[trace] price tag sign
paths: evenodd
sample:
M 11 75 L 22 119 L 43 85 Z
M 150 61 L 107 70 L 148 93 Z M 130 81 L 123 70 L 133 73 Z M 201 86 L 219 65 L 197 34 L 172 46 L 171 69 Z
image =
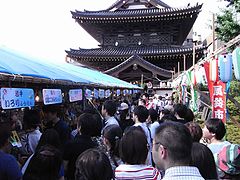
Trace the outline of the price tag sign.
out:
M 56 104 L 61 103 L 62 103 L 62 94 L 61 89 L 44 89 L 42 90 L 43 92 L 43 99 L 44 105 Z
M 34 97 L 34 93 L 33 89 L 23 88 L 1 88 L 1 105 L 3 109 L 12 109 L 26 107 L 31 107 L 35 105 Z
M 98 99 L 99 95 L 99 91 L 96 89 L 94 89 L 94 98 Z
M 129 90 L 129 94 L 131 95 L 133 91 L 131 90 Z
M 120 88 L 119 90 L 118 88 L 116 92 L 117 96 L 120 96 L 121 92 Z
M 86 89 L 85 92 L 85 97 L 89 99 L 89 97 L 90 99 L 92 95 L 92 91 L 90 89 Z
M 105 91 L 103 89 L 99 89 L 99 96 L 100 98 L 104 98 L 105 96 Z
M 82 89 L 73 89 L 69 90 L 69 101 L 72 102 L 81 101 L 83 99 L 82 96 Z
M 107 99 L 110 95 L 111 91 L 109 89 L 105 91 L 105 96 Z

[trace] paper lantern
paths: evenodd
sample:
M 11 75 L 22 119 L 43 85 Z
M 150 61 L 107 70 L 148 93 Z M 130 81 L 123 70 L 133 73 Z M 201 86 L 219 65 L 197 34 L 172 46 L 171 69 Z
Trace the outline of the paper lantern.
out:
M 218 81 L 219 77 L 218 79 L 218 60 L 214 58 L 214 60 L 213 58 L 210 62 L 209 70 L 210 80 L 214 82 Z
M 232 62 L 233 60 L 234 73 L 237 80 L 240 80 L 240 47 L 237 47 L 232 53 Z
M 191 82 L 195 87 L 196 83 L 196 72 L 197 71 L 193 70 L 191 72 Z
M 225 82 L 231 81 L 232 77 L 232 55 L 230 54 L 226 54 L 224 55 L 220 55 L 218 59 L 219 74 L 219 78 L 221 81 L 227 83 Z
M 203 75 L 201 69 L 201 68 L 199 65 L 196 69 L 195 67 L 195 74 L 196 82 L 197 84 L 201 84 L 202 83 Z

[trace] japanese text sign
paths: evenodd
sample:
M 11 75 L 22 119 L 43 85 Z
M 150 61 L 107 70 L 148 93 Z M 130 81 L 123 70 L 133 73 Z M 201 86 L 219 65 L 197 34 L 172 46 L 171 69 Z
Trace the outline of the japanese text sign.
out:
M 221 119 L 225 124 L 226 120 L 226 109 L 225 111 L 226 105 L 226 100 L 225 89 L 225 85 L 223 85 L 220 83 L 215 83 L 213 84 L 213 88 L 212 105 L 213 117 L 216 118 Z
M 71 89 L 73 90 L 69 90 L 69 100 L 70 102 L 81 101 L 83 99 L 82 96 L 82 89 Z
M 34 93 L 33 89 L 23 88 L 1 88 L 1 105 L 3 109 L 10 109 L 26 107 L 31 107 L 35 105 L 34 97 Z
M 99 91 L 96 89 L 94 89 L 94 98 L 98 99 L 99 95 Z
M 89 99 L 92 97 L 92 91 L 90 89 L 86 89 L 85 92 L 85 97 Z
M 218 80 L 219 81 L 214 82 L 210 80 L 210 77 L 209 72 L 210 74 L 209 66 L 209 62 L 205 62 L 204 64 L 204 68 L 206 73 L 206 77 L 207 79 L 210 96 L 211 101 L 212 105 L 212 117 L 221 119 L 225 124 L 226 120 L 226 95 L 225 90 L 226 86 L 225 83 L 222 82 Z
M 43 99 L 44 105 L 56 104 L 61 103 L 62 103 L 62 94 L 61 89 L 43 89 Z
M 110 96 L 111 92 L 109 89 L 105 91 L 105 97 L 108 98 Z
M 105 96 L 105 91 L 103 89 L 99 89 L 99 96 L 100 98 L 104 98 Z
M 117 96 L 120 96 L 121 92 L 120 88 L 119 90 L 118 88 L 116 92 Z

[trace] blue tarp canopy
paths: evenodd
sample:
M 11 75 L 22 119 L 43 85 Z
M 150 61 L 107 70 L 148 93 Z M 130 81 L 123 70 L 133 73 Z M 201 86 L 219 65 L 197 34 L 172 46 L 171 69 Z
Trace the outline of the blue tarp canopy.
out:
M 121 88 L 140 89 L 140 87 L 131 84 L 121 80 L 108 75 L 95 70 L 90 69 L 83 67 L 72 65 L 73 64 L 64 63 L 57 66 L 63 70 L 70 71 L 70 72 L 78 74 L 80 77 L 85 78 L 90 81 L 94 81 L 97 84 L 101 86 L 117 87 Z
M 140 87 L 131 84 L 113 77 L 102 73 L 98 71 L 89 69 L 87 68 L 81 67 L 66 63 L 52 63 L 34 58 L 29 57 L 8 49 L 0 47 L 0 73 L 5 73 L 13 75 L 27 76 L 32 77 L 38 78 L 42 78 L 54 80 L 61 80 L 75 82 L 75 83 L 90 84 L 106 87 L 128 88 L 131 89 L 140 89 Z
M 81 78 L 66 71 L 62 71 L 62 70 L 53 66 L 49 66 L 51 65 L 49 64 L 40 63 L 39 60 L 28 57 L 15 52 L 11 50 L 1 48 L 0 51 L 0 72 L 7 73 L 14 75 L 28 76 L 32 77 L 41 78 L 45 78 L 53 80 L 68 80 L 73 82 L 88 83 L 92 83 L 89 81 Z

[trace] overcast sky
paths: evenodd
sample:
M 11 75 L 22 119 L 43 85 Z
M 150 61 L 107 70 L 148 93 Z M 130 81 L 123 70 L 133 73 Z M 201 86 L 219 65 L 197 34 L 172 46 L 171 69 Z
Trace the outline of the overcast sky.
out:
M 115 2 L 117 0 L 0 0 L 0 47 L 3 46 L 22 52 L 31 56 L 42 58 L 47 60 L 63 62 L 65 59 L 65 50 L 69 50 L 71 48 L 97 48 L 98 43 L 79 26 L 72 17 L 70 11 L 79 10 L 101 10 L 105 9 Z M 203 8 L 194 26 L 194 30 L 201 34 L 204 39 L 211 31 L 207 25 L 211 23 L 211 12 L 218 12 L 219 7 L 223 7 L 227 4 L 218 1 L 220 0 L 165 0 L 164 2 L 173 7 L 181 7 L 186 6 L 190 1 L 193 6 L 197 3 L 204 3 Z

